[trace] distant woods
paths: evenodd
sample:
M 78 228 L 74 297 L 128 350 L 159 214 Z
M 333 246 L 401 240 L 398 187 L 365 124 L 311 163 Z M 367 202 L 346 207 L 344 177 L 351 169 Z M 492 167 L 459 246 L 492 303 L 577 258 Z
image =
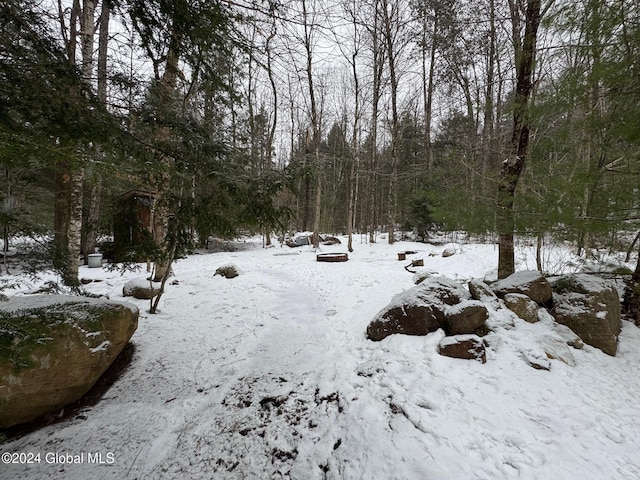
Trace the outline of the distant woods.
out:
M 101 235 L 111 233 L 115 197 L 132 189 L 155 193 L 147 256 L 155 262 L 155 278 L 166 276 L 171 259 L 188 249 L 205 244 L 210 235 L 231 236 L 240 230 L 277 236 L 296 230 L 360 235 L 360 241 L 392 241 L 406 230 L 425 240 L 433 229 L 461 230 L 499 240 L 501 277 L 513 270 L 513 236 L 552 237 L 573 242 L 578 253 L 588 255 L 603 244 L 626 249 L 640 227 L 640 122 L 640 7 L 635 1 L 493 0 L 474 1 L 366 0 L 227 1 L 149 0 L 73 0 L 43 3 L 26 0 L 7 0 L 0 5 L 0 163 L 2 167 L 0 229 L 5 240 L 29 233 L 53 232 L 51 252 L 67 284 L 77 283 L 78 256 L 93 252 Z

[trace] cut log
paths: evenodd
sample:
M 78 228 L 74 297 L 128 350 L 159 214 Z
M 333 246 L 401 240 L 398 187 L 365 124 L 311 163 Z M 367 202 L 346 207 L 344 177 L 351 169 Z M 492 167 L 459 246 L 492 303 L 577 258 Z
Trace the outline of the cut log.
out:
M 321 253 L 316 256 L 317 261 L 322 262 L 344 262 L 348 261 L 348 253 Z

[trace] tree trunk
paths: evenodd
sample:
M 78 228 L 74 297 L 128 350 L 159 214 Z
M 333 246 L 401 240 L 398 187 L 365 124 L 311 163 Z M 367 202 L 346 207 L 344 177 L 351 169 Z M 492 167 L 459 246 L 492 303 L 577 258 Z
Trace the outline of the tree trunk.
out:
M 372 37 L 373 51 L 373 83 L 371 124 L 370 128 L 371 134 L 371 146 L 369 170 L 369 182 L 366 202 L 368 205 L 368 219 L 369 243 L 375 243 L 375 233 L 377 225 L 376 218 L 376 202 L 378 155 L 377 147 L 378 135 L 378 126 L 379 104 L 381 98 L 382 84 L 382 76 L 384 65 L 384 53 L 380 38 L 380 15 L 379 0 L 374 1 L 373 26 L 370 31 Z
M 64 161 L 57 164 L 54 182 L 54 266 L 60 273 L 64 284 L 73 287 L 80 285 L 78 274 L 82 240 L 82 219 L 83 185 L 84 173 L 82 168 L 71 161 Z M 60 21 L 63 31 L 63 37 L 67 37 L 66 44 L 67 56 L 72 63 L 76 63 L 77 31 L 77 23 L 79 17 L 82 25 L 86 23 L 85 13 L 80 10 L 79 0 L 74 0 L 70 14 L 69 29 L 68 36 L 65 28 L 64 11 L 60 7 Z M 83 60 L 82 71 L 84 76 L 90 71 L 91 63 L 84 55 L 90 56 L 90 50 L 86 44 L 93 40 L 93 22 L 87 31 L 91 34 L 90 41 L 84 31 L 81 32 Z M 80 92 L 70 91 L 69 96 L 76 96 Z M 87 15 L 92 13 L 89 5 Z
M 100 174 L 96 172 L 96 177 L 90 186 L 89 195 L 88 213 L 86 217 L 85 233 L 82 250 L 85 261 L 85 263 L 88 263 L 88 255 L 94 253 L 97 245 L 97 234 L 100 214 L 100 210 L 102 190 L 102 179 Z
M 85 232 L 82 249 L 86 264 L 89 255 L 95 252 L 97 242 L 98 224 L 100 216 L 102 189 L 103 185 L 101 173 L 97 169 L 93 171 L 93 176 L 89 190 L 90 194 L 86 219 Z M 106 107 L 107 97 L 107 58 L 108 50 L 110 10 L 111 6 L 110 0 L 103 0 L 99 20 L 97 75 L 97 96 L 100 103 Z M 91 26 L 92 37 L 83 42 L 83 67 L 87 69 L 84 75 L 86 79 L 90 79 L 92 60 L 84 55 L 92 56 L 93 46 L 93 26 Z M 95 2 L 89 2 L 85 0 L 84 4 L 94 3 L 89 16 L 86 12 L 87 6 L 83 13 L 84 23 L 93 25 L 95 13 Z M 86 32 L 84 26 L 82 32 Z
M 624 299 L 624 309 L 627 314 L 630 315 L 636 325 L 640 327 L 640 245 L 638 251 L 638 257 L 635 270 L 625 290 Z
M 12 191 L 12 182 L 9 168 L 4 167 L 5 185 L 5 198 L 3 208 L 8 215 L 12 215 L 13 206 Z M 9 275 L 8 262 L 9 238 L 9 221 L 8 219 L 3 222 L 3 230 L 2 234 L 3 246 L 3 261 L 5 273 Z
M 79 257 L 81 252 L 82 232 L 82 218 L 83 196 L 84 174 L 83 169 L 79 169 L 71 174 L 70 191 L 70 214 L 68 238 L 69 268 L 69 278 L 65 283 L 75 286 L 79 284 L 78 274 L 79 266 Z
M 537 237 L 536 250 L 536 266 L 538 271 L 541 272 L 543 271 L 542 262 L 542 245 L 543 247 L 544 234 L 540 233 L 539 233 Z
M 168 195 L 171 187 L 171 179 L 172 159 L 161 153 L 157 153 L 160 166 L 160 170 L 155 179 L 155 189 L 156 197 L 153 208 L 152 217 L 152 234 L 154 242 L 158 248 L 160 253 L 154 260 L 154 270 L 153 281 L 159 281 L 168 276 L 172 260 L 167 242 L 170 212 Z M 178 34 L 173 33 L 166 57 L 165 70 L 160 81 L 160 94 L 167 102 L 174 96 L 177 83 L 179 56 L 178 49 L 181 40 Z M 171 134 L 169 127 L 160 126 L 156 134 L 156 140 L 160 142 L 168 140 Z
M 436 14 L 434 18 L 430 49 L 429 50 L 429 69 L 426 68 L 426 54 L 427 50 L 426 45 L 427 38 L 426 31 L 426 13 L 424 13 L 425 19 L 423 22 L 423 34 L 422 61 L 423 86 L 424 120 L 424 148 L 425 160 L 429 174 L 433 169 L 433 151 L 431 143 L 431 139 L 433 100 L 435 85 L 435 62 L 438 45 L 437 39 L 438 29 L 438 15 Z
M 70 286 L 76 286 L 80 284 L 78 276 L 79 264 L 79 258 L 81 251 L 82 203 L 83 169 L 73 169 L 67 164 L 61 164 L 58 171 L 55 175 L 54 233 L 54 266 L 60 273 L 64 284 Z
M 626 253 L 625 260 L 625 262 L 629 262 L 631 257 L 631 255 L 636 243 L 640 240 L 640 230 L 636 235 L 634 239 L 628 249 Z
M 87 84 L 91 85 L 93 66 L 93 55 L 94 37 L 95 29 L 94 25 L 95 19 L 95 0 L 83 0 L 81 20 L 81 31 L 82 57 L 82 63 L 81 68 L 84 79 Z
M 310 98 L 311 116 L 312 138 L 312 147 L 314 154 L 314 161 L 316 169 L 316 179 L 315 192 L 313 233 L 312 238 L 314 247 L 319 247 L 321 213 L 322 187 L 322 173 L 320 151 L 320 120 L 316 98 L 316 93 L 313 76 L 313 22 L 309 22 L 306 0 L 302 1 L 304 28 L 304 45 L 306 56 L 306 73 Z
M 395 230 L 396 214 L 398 171 L 399 156 L 398 149 L 401 134 L 400 130 L 398 108 L 397 104 L 398 88 L 398 82 L 396 73 L 397 51 L 398 47 L 394 40 L 397 35 L 397 30 L 394 31 L 393 27 L 400 28 L 396 25 L 392 25 L 394 12 L 398 16 L 397 6 L 390 6 L 385 0 L 382 5 L 383 9 L 384 31 L 384 39 L 386 44 L 387 60 L 389 70 L 392 117 L 391 132 L 391 165 L 392 169 L 389 184 L 389 188 L 387 202 L 388 243 L 392 245 L 395 241 Z
M 486 199 L 487 174 L 489 170 L 491 152 L 494 130 L 494 92 L 496 44 L 495 5 L 495 0 L 490 0 L 490 20 L 489 43 L 489 49 L 487 61 L 486 86 L 485 94 L 483 128 L 482 131 L 482 159 L 481 170 L 483 179 L 482 184 L 482 196 Z
M 272 66 L 272 55 L 271 42 L 276 35 L 276 26 L 275 21 L 272 25 L 272 30 L 266 41 L 265 49 L 267 56 L 267 72 L 271 88 L 271 92 L 273 96 L 273 111 L 271 116 L 272 118 L 267 135 L 265 148 L 266 152 L 266 168 L 271 170 L 273 165 L 273 147 L 276 131 L 278 119 L 278 93 Z M 266 246 L 268 247 L 272 245 L 271 238 L 271 229 L 275 225 L 267 225 L 265 229 L 266 235 Z
M 526 8 L 525 31 L 521 50 L 516 49 L 515 55 L 516 61 L 516 90 L 514 102 L 513 127 L 513 133 L 511 141 L 511 154 L 502 164 L 498 189 L 498 241 L 499 245 L 498 278 L 504 278 L 515 272 L 514 245 L 514 201 L 517 184 L 525 165 L 529 145 L 530 121 L 528 114 L 537 39 L 537 32 L 541 16 L 541 9 L 540 0 L 528 0 Z M 514 35 L 520 36 L 517 30 Z

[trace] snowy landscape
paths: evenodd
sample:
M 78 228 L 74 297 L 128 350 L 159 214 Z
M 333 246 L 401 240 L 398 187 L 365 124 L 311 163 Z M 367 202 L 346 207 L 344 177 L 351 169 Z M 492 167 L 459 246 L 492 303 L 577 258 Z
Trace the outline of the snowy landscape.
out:
M 525 479 L 640 479 L 640 329 L 624 319 L 615 358 L 587 345 L 580 350 L 566 347 L 561 359 L 550 359 L 550 371 L 533 369 L 525 358 L 543 354 L 545 345 L 563 343 L 563 333 L 548 315 L 536 324 L 528 324 L 497 303 L 488 309 L 492 331 L 486 337 L 487 363 L 440 356 L 437 347 L 444 334 L 442 330 L 423 336 L 392 335 L 380 342 L 369 341 L 364 334 L 370 321 L 394 296 L 414 286 L 414 276 L 403 268 L 410 260 L 398 262 L 398 251 L 416 250 L 410 259 L 425 259 L 421 271 L 466 283 L 470 278 L 495 278 L 497 246 L 463 241 L 437 245 L 406 242 L 365 244 L 356 237 L 347 263 L 316 263 L 316 251 L 309 246 L 264 248 L 259 237 L 234 242 L 232 251 L 201 251 L 177 262 L 156 316 L 148 314 L 149 301 L 122 298 L 122 287 L 130 278 L 145 278 L 144 270 L 122 274 L 104 269 L 80 267 L 80 277 L 102 281 L 87 284 L 87 291 L 136 304 L 140 311 L 139 325 L 130 342 L 135 347 L 130 365 L 95 406 L 86 406 L 68 418 L 5 441 L 1 451 L 40 454 L 40 463 L 0 466 L 1 479 L 434 479 Z M 545 249 L 545 268 L 557 272 L 583 269 L 562 246 Z M 520 244 L 516 252 L 517 270 L 535 269 L 535 247 Z M 218 267 L 234 264 L 241 275 L 230 280 L 214 273 Z M 344 244 L 320 247 L 323 252 L 346 252 Z M 441 255 L 445 247 L 455 248 L 455 255 L 446 258 Z M 22 296 L 27 290 L 6 293 Z

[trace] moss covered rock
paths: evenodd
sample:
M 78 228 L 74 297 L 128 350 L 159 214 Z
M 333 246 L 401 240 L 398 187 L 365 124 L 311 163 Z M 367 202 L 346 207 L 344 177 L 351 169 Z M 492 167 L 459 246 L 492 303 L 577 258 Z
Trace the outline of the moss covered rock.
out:
M 95 383 L 120 353 L 137 328 L 138 310 L 136 306 L 99 299 L 51 295 L 13 298 L 6 302 L 0 302 L 0 406 L 0 429 L 34 420 L 41 416 L 59 409 L 81 398 Z

